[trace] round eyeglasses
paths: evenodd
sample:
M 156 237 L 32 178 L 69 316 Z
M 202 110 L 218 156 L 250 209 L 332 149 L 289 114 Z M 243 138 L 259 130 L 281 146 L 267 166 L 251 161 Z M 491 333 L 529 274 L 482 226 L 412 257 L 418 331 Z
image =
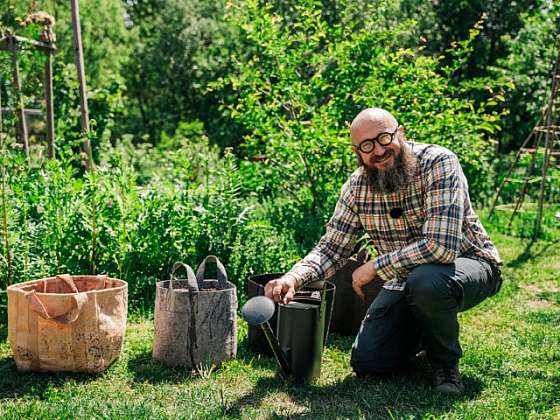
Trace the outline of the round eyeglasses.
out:
M 395 135 L 400 127 L 398 125 L 394 132 L 391 133 L 387 132 L 380 133 L 377 137 L 370 139 L 366 139 L 362 141 L 359 145 L 351 145 L 355 148 L 363 153 L 370 153 L 374 150 L 376 142 L 382 146 L 387 146 L 392 143 Z

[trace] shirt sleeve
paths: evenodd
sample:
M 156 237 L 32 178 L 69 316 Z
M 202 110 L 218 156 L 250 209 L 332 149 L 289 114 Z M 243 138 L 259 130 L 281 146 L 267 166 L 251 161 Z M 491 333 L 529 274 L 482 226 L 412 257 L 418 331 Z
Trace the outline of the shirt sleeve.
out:
M 393 279 L 404 279 L 413 268 L 422 264 L 437 262 L 445 264 L 453 263 L 459 252 L 462 236 L 462 224 L 464 212 L 464 202 L 467 191 L 467 183 L 457 158 L 455 155 L 445 155 L 437 160 L 428 173 L 425 204 L 426 218 L 422 230 L 423 238 L 393 252 L 378 256 L 373 262 L 379 276 L 385 281 Z
M 349 180 L 343 186 L 332 217 L 326 226 L 326 233 L 310 253 L 293 267 L 287 274 L 294 278 L 298 287 L 315 281 L 328 279 L 340 268 L 351 254 L 356 242 L 361 225 L 357 213 L 355 205 L 355 199 Z

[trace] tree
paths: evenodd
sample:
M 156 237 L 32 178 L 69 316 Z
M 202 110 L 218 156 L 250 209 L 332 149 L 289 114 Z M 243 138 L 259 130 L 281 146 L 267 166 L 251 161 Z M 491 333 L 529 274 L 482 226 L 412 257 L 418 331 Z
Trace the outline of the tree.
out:
M 510 53 L 505 57 L 499 60 L 497 65 L 493 70 L 494 75 L 508 81 L 512 81 L 515 88 L 508 92 L 506 104 L 511 113 L 503 120 L 504 132 L 502 150 L 507 151 L 517 149 L 538 121 L 548 98 L 552 84 L 551 77 L 557 52 L 556 47 L 560 34 L 560 3 L 553 1 L 544 1 L 537 10 L 521 14 L 521 18 L 524 26 L 515 36 L 509 36 L 504 39 Z
M 123 63 L 127 61 L 129 56 L 133 51 L 133 46 L 136 41 L 136 33 L 131 28 L 127 28 L 124 4 L 119 0 L 80 0 L 80 15 L 87 85 L 93 89 L 100 88 L 109 84 L 121 75 Z M 73 45 L 70 4 L 69 0 L 37 0 L 37 9 L 44 10 L 52 14 L 56 20 L 55 28 L 58 52 L 55 60 L 68 64 L 73 64 L 75 60 Z
M 173 132 L 180 122 L 198 119 L 204 122 L 212 137 L 223 147 L 235 141 L 235 129 L 229 121 L 224 121 L 222 114 L 218 109 L 220 101 L 216 94 L 208 95 L 206 91 L 208 83 L 226 74 L 231 67 L 233 60 L 243 54 L 243 49 L 238 45 L 236 32 L 223 19 L 226 1 L 166 0 L 142 0 L 129 3 L 128 9 L 131 25 L 139 31 L 140 37 L 135 53 L 126 64 L 125 73 L 128 96 L 137 110 L 129 116 L 129 130 L 137 133 L 148 132 L 152 142 L 157 142 L 162 131 Z

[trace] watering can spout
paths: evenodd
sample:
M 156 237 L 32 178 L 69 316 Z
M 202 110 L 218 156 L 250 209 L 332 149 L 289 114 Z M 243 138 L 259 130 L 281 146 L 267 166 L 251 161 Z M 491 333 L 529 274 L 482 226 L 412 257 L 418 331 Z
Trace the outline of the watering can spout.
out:
M 275 311 L 275 306 L 272 300 L 264 296 L 258 296 L 249 300 L 242 308 L 242 317 L 252 326 L 260 326 L 262 329 L 272 349 L 278 363 L 283 373 L 287 375 L 291 374 L 291 370 L 285 355 L 281 348 L 279 343 L 272 330 L 268 321 L 271 319 Z

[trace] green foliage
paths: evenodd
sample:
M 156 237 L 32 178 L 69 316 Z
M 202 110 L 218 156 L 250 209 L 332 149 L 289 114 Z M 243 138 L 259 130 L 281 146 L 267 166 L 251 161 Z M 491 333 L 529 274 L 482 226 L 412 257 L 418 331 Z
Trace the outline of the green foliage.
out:
M 519 16 L 523 13 L 532 10 L 539 5 L 548 2 L 539 0 L 521 0 L 513 2 L 506 0 L 482 0 L 477 1 L 457 0 L 452 2 L 446 1 L 434 1 L 400 0 L 400 11 L 405 17 L 416 21 L 417 25 L 411 28 L 409 36 L 409 42 L 415 42 L 419 39 L 425 46 L 427 51 L 432 54 L 440 54 L 452 44 L 468 37 L 471 29 L 476 23 L 482 20 L 481 35 L 472 44 L 472 52 L 466 59 L 461 73 L 456 75 L 458 79 L 469 79 L 480 76 L 488 75 L 490 67 L 494 65 L 498 59 L 502 58 L 508 54 L 508 46 L 504 39 L 513 36 L 523 27 L 523 23 Z
M 182 189 L 186 189 L 191 186 L 204 185 L 214 181 L 212 177 L 220 163 L 220 154 L 218 146 L 209 146 L 209 139 L 205 136 L 202 123 L 196 121 L 188 123 L 181 122 L 172 136 L 164 132 L 156 146 L 149 143 L 134 143 L 132 135 L 122 136 L 114 147 L 108 142 L 104 143 L 104 148 L 102 152 L 104 163 L 109 164 L 117 158 L 128 165 L 133 166 L 137 176 L 137 182 L 141 184 L 172 183 Z
M 502 232 L 525 238 L 533 238 L 540 191 L 540 185 L 545 158 L 542 148 L 536 155 L 530 154 L 522 154 L 512 173 L 508 177 L 508 182 L 504 184 L 497 206 L 489 220 L 496 230 Z M 539 235 L 539 239 L 550 240 L 560 239 L 560 170 L 557 157 L 551 156 L 543 191 L 543 220 Z M 496 185 L 501 185 L 509 171 L 514 160 L 514 152 L 496 162 L 494 170 L 496 177 Z M 514 209 L 518 206 L 518 210 L 513 218 Z M 519 201 L 523 196 L 523 205 Z
M 545 159 L 544 151 L 542 147 L 536 155 L 530 154 L 522 154 L 514 170 L 509 177 L 509 181 L 506 185 L 501 196 L 506 203 L 511 203 L 519 196 L 526 177 L 529 177 L 529 185 L 526 196 L 527 200 L 533 202 L 537 201 L 539 193 L 539 186 Z M 550 158 L 544 192 L 544 198 L 547 203 L 560 203 L 560 170 L 558 157 L 552 156 Z M 495 172 L 497 173 L 496 181 L 499 185 L 504 179 L 513 162 L 515 153 L 512 153 L 499 160 L 496 164 Z
M 119 79 L 124 63 L 133 52 L 133 46 L 137 39 L 136 31 L 126 27 L 124 2 L 112 0 L 79 0 L 79 5 L 81 32 L 87 84 L 89 88 L 95 90 L 111 84 L 114 78 Z M 43 10 L 54 16 L 56 21 L 53 29 L 56 35 L 56 43 L 57 49 L 56 60 L 66 65 L 75 63 L 75 57 L 71 19 L 71 1 L 34 0 L 27 3 L 28 10 L 20 9 L 20 15 L 23 19 L 26 13 Z M 21 0 L 15 2 L 22 4 Z
M 495 76 L 511 82 L 516 86 L 508 92 L 506 105 L 511 113 L 503 120 L 503 129 L 502 150 L 505 152 L 519 147 L 524 140 L 541 118 L 542 112 L 548 101 L 551 90 L 553 66 L 560 47 L 560 4 L 556 1 L 543 1 L 539 8 L 520 14 L 524 26 L 517 33 L 503 38 L 509 49 L 509 54 L 498 62 L 496 67 L 492 69 Z
M 120 122 L 123 126 L 121 132 L 150 135 L 152 142 L 159 140 L 162 131 L 172 133 L 181 121 L 202 120 L 213 141 L 223 147 L 237 143 L 238 129 L 218 111 L 221 96 L 205 94 L 208 83 L 226 74 L 235 58 L 243 55 L 244 48 L 240 45 L 234 28 L 223 21 L 226 1 L 170 0 L 150 0 L 127 3 L 132 28 L 138 30 L 140 34 L 135 53 L 127 63 L 124 71 L 129 99 L 134 106 Z
M 57 136 L 56 147 L 72 146 L 77 153 L 83 139 L 80 110 L 79 87 L 75 67 L 71 65 L 67 65 L 57 61 L 54 66 L 53 75 L 55 126 L 55 132 Z M 102 144 L 109 142 L 112 131 L 115 127 L 115 118 L 123 112 L 122 91 L 122 84 L 114 79 L 111 84 L 98 88 L 88 89 L 88 102 L 90 125 L 91 132 L 89 136 L 95 163 L 99 161 Z
M 231 278 L 239 284 L 247 284 L 243 281 L 251 276 L 265 273 L 286 272 L 298 261 L 302 254 L 297 252 L 297 247 L 290 235 L 280 231 L 265 221 L 257 220 L 246 225 L 237 237 L 232 249 L 228 267 Z M 245 298 L 247 290 L 240 290 L 240 297 Z
M 235 7 L 232 19 L 252 44 L 255 53 L 249 61 L 239 63 L 237 73 L 224 80 L 219 86 L 227 85 L 237 93 L 237 101 L 226 104 L 230 113 L 247 131 L 243 146 L 248 156 L 264 156 L 263 168 L 250 170 L 263 178 L 264 190 L 274 197 L 291 197 L 295 206 L 312 215 L 311 226 L 321 226 L 329 215 L 340 186 L 352 170 L 354 159 L 349 148 L 347 125 L 361 109 L 371 106 L 383 107 L 394 112 L 410 139 L 444 145 L 458 154 L 470 179 L 474 198 L 479 201 L 487 185 L 484 163 L 491 149 L 487 134 L 498 130 L 499 113 L 492 111 L 489 103 L 475 104 L 467 96 L 472 86 L 452 85 L 448 81 L 453 74 L 453 67 L 440 68 L 441 59 L 428 57 L 409 49 L 401 49 L 394 43 L 410 22 L 397 25 L 384 25 L 386 11 L 382 4 L 356 28 L 350 24 L 330 26 L 324 21 L 320 2 L 306 1 L 294 7 L 297 11 L 290 20 L 278 15 L 271 6 L 264 7 L 257 1 L 247 1 Z M 454 54 L 460 58 L 477 34 L 473 32 L 467 41 L 455 47 Z M 321 230 L 317 229 L 307 240 L 314 242 Z
M 32 278 L 51 276 L 58 273 L 105 273 L 129 281 L 132 312 L 150 313 L 153 307 L 155 280 L 167 278 L 172 263 L 180 260 L 196 267 L 208 253 L 217 255 L 230 270 L 231 279 L 243 293 L 246 276 L 260 269 L 284 270 L 297 258 L 291 241 L 257 218 L 254 199 L 245 186 L 238 167 L 238 160 L 228 151 L 220 161 L 204 137 L 196 138 L 193 133 L 200 135 L 200 125 L 185 125 L 181 129 L 192 138 L 166 138 L 161 144 L 170 147 L 167 151 L 162 148 L 147 151 L 141 158 L 154 163 L 142 172 L 135 171 L 136 155 L 127 155 L 124 147 L 106 151 L 110 157 L 94 171 L 81 176 L 70 148 L 60 151 L 58 161 L 45 161 L 41 166 L 29 168 L 22 156 L 11 148 L 4 148 L 1 162 L 7 176 L 0 198 L 0 215 L 6 213 L 7 229 L 1 228 L 0 287 Z M 178 165 L 155 174 L 155 164 L 165 161 L 161 156 L 171 156 L 171 163 Z M 182 145 L 178 151 L 173 150 L 177 144 Z M 260 248 L 267 243 L 267 249 Z

